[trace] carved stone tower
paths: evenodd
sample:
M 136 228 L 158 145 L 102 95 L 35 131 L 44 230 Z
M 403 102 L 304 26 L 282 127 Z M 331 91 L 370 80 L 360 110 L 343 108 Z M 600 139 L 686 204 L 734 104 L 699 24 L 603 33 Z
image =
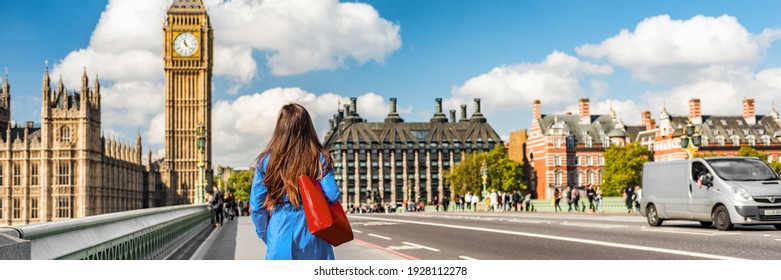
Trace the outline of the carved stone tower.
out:
M 201 123 L 205 129 L 205 142 L 203 159 L 206 167 L 205 182 L 207 190 L 212 183 L 211 156 L 211 105 L 213 34 L 209 18 L 201 0 L 174 0 L 168 11 L 164 27 L 165 97 L 165 159 L 162 169 L 162 180 L 167 189 L 168 204 L 192 203 L 195 199 L 196 189 L 200 182 L 198 166 L 199 152 L 196 143 L 196 127 Z

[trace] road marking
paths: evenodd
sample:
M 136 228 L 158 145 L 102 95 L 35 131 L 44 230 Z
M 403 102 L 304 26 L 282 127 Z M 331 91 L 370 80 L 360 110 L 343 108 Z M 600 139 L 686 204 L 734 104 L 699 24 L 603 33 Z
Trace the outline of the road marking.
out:
M 387 240 L 391 240 L 391 238 L 379 235 L 373 234 L 367 234 L 370 236 L 378 238 Z
M 353 229 L 352 231 L 356 233 L 362 233 L 362 231 L 357 230 Z
M 466 260 L 479 260 L 477 259 L 465 256 L 459 256 L 459 258 Z
M 587 223 L 576 223 L 564 222 L 559 225 L 568 226 L 584 227 L 595 228 L 609 229 L 616 228 L 626 227 L 628 226 L 620 225 L 609 225 L 605 224 Z
M 404 244 L 408 245 L 413 246 L 424 249 L 436 252 L 437 252 L 441 251 L 438 249 L 425 246 L 413 243 L 407 242 L 401 242 Z
M 394 249 L 386 248 L 358 239 L 353 239 L 358 242 L 366 245 L 372 247 L 379 249 L 410 260 L 418 260 L 420 259 L 392 250 Z
M 373 226 L 390 225 L 395 225 L 398 223 L 386 222 L 351 222 L 351 224 L 354 224 L 366 226 Z
M 776 241 L 781 241 L 781 239 L 773 239 Z
M 402 246 L 388 246 L 387 248 L 390 250 L 394 250 L 398 251 L 403 250 L 414 250 L 423 249 L 418 247 L 409 245 L 404 245 Z
M 426 222 L 390 219 L 361 216 L 355 216 L 354 218 L 378 220 L 402 223 L 423 225 L 477 231 L 529 237 L 556 240 L 602 246 L 634 250 L 671 254 L 710 259 L 737 260 L 743 260 L 739 258 L 702 253 L 678 250 L 644 246 L 609 242 L 603 241 L 575 238 L 533 233 L 483 228 L 464 226 L 442 224 Z
M 708 232 L 677 229 L 653 229 L 644 227 L 643 226 L 642 231 L 656 232 L 667 233 L 683 234 L 698 235 L 706 236 L 727 235 L 737 235 L 740 233 L 711 232 L 713 231 Z

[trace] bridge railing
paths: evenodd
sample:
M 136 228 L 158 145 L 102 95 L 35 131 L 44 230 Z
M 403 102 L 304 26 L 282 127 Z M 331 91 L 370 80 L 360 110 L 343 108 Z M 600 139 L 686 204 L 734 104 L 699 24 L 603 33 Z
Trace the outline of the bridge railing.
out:
M 200 204 L 143 209 L 81 218 L 15 227 L 0 227 L 0 235 L 6 235 L 4 240 L 16 240 L 20 246 L 13 247 L 18 253 L 14 256 L 1 256 L 7 258 L 44 260 L 61 259 L 84 259 L 115 260 L 148 259 L 164 259 L 184 242 L 210 225 L 210 210 L 206 204 Z M 4 237 L 0 236 L 0 247 Z M 29 253 L 22 252 L 28 247 Z M 23 244 L 29 241 L 29 247 Z

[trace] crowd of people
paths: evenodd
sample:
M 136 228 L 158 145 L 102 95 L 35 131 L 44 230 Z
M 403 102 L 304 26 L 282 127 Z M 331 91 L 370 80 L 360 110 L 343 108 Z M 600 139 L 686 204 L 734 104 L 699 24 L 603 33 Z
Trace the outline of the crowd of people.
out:
M 209 203 L 209 206 L 212 211 L 211 216 L 211 223 L 213 227 L 223 226 L 224 220 L 232 220 L 236 217 L 241 216 L 249 216 L 249 204 L 241 200 L 236 200 L 235 195 L 231 192 L 223 193 L 217 186 L 213 186 L 213 194 L 206 193 L 206 198 Z
M 602 207 L 602 191 L 600 185 L 586 185 L 582 191 L 578 188 L 570 185 L 562 191 L 556 187 L 551 203 L 554 205 L 554 211 L 558 212 L 563 211 L 560 204 L 562 200 L 566 200 L 568 207 L 568 212 L 584 212 L 587 210 L 593 213 L 599 211 L 604 211 Z M 585 200 L 581 199 L 585 194 Z M 588 206 L 586 206 L 586 201 L 588 202 Z

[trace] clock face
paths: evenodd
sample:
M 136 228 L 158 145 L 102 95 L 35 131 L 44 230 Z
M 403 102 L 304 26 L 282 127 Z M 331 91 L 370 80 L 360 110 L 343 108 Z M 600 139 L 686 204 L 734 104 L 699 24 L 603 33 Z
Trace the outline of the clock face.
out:
M 184 32 L 176 36 L 173 46 L 175 51 L 181 56 L 188 57 L 192 55 L 197 51 L 198 47 L 198 40 L 193 34 L 188 32 Z

